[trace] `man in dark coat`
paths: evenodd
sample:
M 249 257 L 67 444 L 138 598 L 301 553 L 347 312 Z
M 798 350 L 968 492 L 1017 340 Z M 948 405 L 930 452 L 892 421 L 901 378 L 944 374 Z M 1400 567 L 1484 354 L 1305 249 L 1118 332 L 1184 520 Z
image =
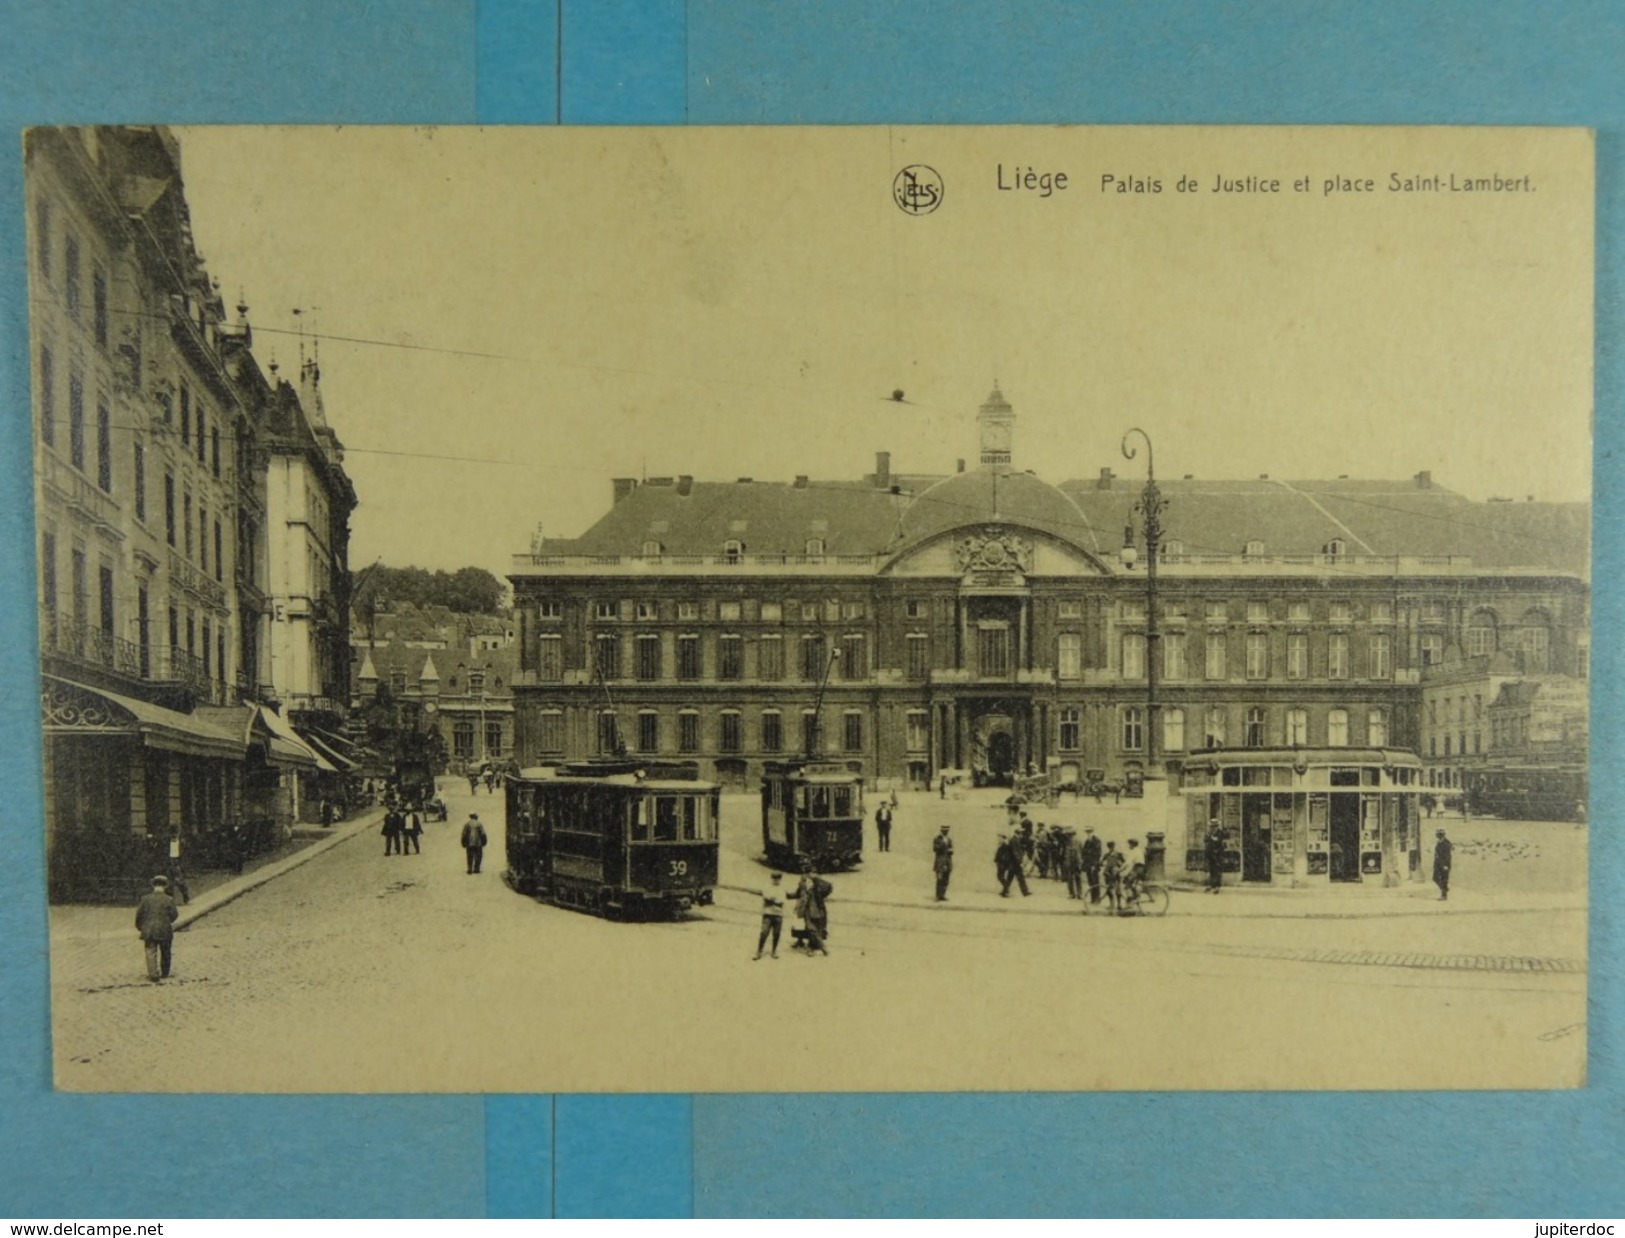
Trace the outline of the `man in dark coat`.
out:
M 1207 892 L 1217 893 L 1222 885 L 1222 879 L 1224 852 L 1224 834 L 1219 822 L 1215 820 L 1210 822 L 1204 841 L 1204 855 L 1207 872 Z
M 404 826 L 404 815 L 398 807 L 391 806 L 384 815 L 381 831 L 386 843 L 386 856 L 404 852 L 402 837 Z
M 1089 886 L 1089 903 L 1098 904 L 1101 897 L 1102 844 L 1094 832 L 1093 827 L 1085 827 L 1085 837 L 1081 846 L 1081 854 L 1083 873 Z
M 1436 830 L 1436 842 L 1433 862 L 1432 879 L 1441 891 L 1441 900 L 1447 900 L 1452 864 L 1452 845 L 1443 828 Z
M 936 880 L 936 901 L 946 901 L 947 892 L 953 867 L 953 858 L 954 844 L 949 835 L 949 825 L 941 825 L 939 834 L 933 841 L 933 868 Z
M 487 834 L 477 815 L 472 813 L 462 829 L 461 842 L 466 854 L 468 874 L 480 874 L 484 848 L 488 841 Z
M 415 854 L 421 854 L 420 839 L 423 832 L 421 815 L 415 808 L 403 814 L 401 833 L 400 854 L 408 854 L 408 848 Z
M 134 923 L 144 943 L 148 977 L 151 982 L 158 982 L 170 975 L 172 957 L 173 925 L 178 916 L 178 909 L 167 889 L 168 879 L 160 874 L 152 879 L 152 890 L 139 901 Z
M 1069 898 L 1081 900 L 1083 885 L 1083 861 L 1082 844 L 1078 839 L 1074 829 L 1066 828 L 1062 833 L 1060 864 L 1062 874 L 1066 882 Z
M 892 821 L 892 809 L 889 803 L 882 802 L 876 812 L 877 850 L 881 852 L 889 852 Z

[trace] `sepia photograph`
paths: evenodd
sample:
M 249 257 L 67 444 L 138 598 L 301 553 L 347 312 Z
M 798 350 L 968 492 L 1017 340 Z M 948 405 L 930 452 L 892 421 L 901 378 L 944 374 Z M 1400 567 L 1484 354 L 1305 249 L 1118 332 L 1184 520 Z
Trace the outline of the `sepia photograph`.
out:
M 1585 1084 L 1594 180 L 1592 133 L 1560 128 L 934 127 L 722 128 L 188 127 L 33 128 L 24 142 L 41 705 L 53 1070 L 62 1091 L 199 1093 L 1435 1090 L 1580 1088 Z

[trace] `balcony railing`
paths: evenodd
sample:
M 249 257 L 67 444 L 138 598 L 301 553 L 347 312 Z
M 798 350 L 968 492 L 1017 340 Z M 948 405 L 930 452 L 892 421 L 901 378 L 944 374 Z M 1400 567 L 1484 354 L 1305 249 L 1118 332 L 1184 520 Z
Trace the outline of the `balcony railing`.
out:
M 91 520 L 109 529 L 119 529 L 119 506 L 115 500 L 72 464 L 60 457 L 53 448 L 43 447 L 40 452 L 39 466 L 41 483 L 46 495 L 80 511 Z
M 786 575 L 804 573 L 813 568 L 820 575 L 870 575 L 885 561 L 883 555 L 855 554 L 812 556 L 785 553 L 721 554 L 601 555 L 516 555 L 512 561 L 515 575 L 695 575 L 722 572 L 752 574 Z
M 42 652 L 82 666 L 100 669 L 133 680 L 156 685 L 179 685 L 188 689 L 201 704 L 232 704 L 238 697 L 231 685 L 214 677 L 201 658 L 175 647 L 144 645 L 111 635 L 99 627 L 65 622 L 48 616 L 43 621 L 41 636 Z
M 225 607 L 227 597 L 225 586 L 188 562 L 178 551 L 170 548 L 168 565 L 171 583 L 215 607 Z

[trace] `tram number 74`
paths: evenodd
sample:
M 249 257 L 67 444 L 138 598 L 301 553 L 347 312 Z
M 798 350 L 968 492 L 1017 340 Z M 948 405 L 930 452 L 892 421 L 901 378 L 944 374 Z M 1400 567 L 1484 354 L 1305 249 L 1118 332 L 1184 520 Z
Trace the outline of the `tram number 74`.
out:
M 670 866 L 670 875 L 674 877 L 687 875 L 688 869 L 688 861 L 684 860 L 673 860 L 669 862 Z

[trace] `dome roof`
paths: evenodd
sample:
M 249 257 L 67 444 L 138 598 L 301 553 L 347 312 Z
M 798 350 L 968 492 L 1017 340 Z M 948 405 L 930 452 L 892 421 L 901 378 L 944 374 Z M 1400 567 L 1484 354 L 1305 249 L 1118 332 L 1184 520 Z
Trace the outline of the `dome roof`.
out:
M 1067 494 L 1032 474 L 1001 465 L 984 467 L 947 478 L 921 491 L 903 512 L 892 548 L 897 551 L 959 528 L 997 523 L 1038 530 L 1095 555 L 1102 553 L 1097 536 L 1083 511 Z

